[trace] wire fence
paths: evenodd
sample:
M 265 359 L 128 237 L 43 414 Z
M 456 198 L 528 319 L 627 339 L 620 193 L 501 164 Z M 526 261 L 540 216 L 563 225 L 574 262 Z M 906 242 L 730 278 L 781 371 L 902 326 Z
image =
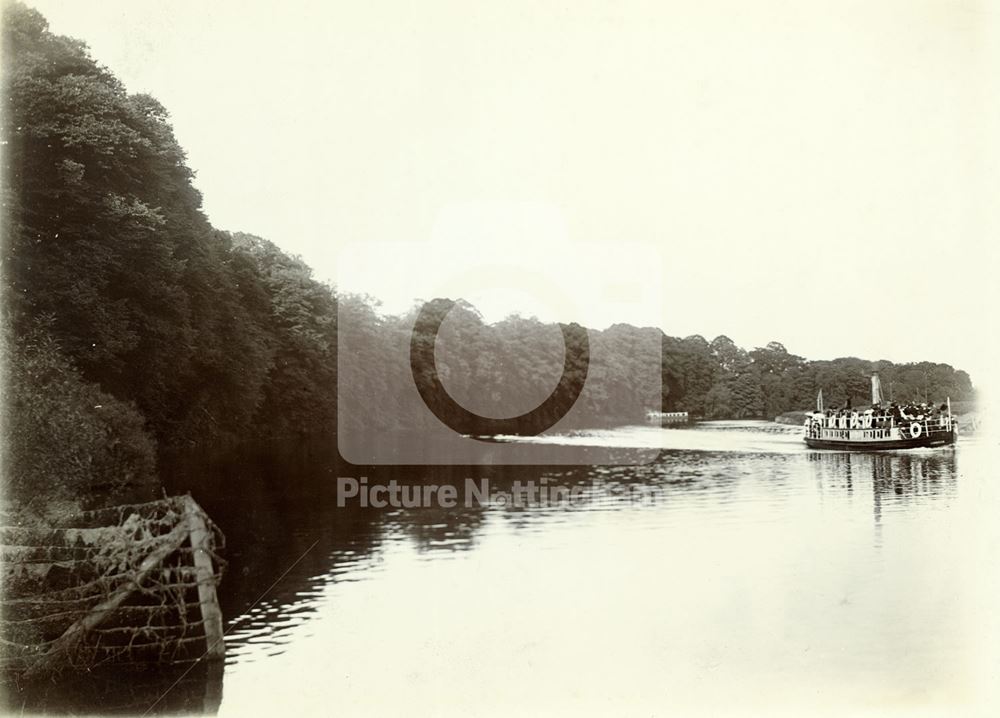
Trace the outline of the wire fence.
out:
M 224 535 L 188 495 L 148 503 L 113 507 L 82 513 L 62 522 L 44 526 L 15 524 L 0 527 L 0 558 L 3 574 L 3 590 L 0 602 L 0 653 L 5 673 L 68 668 L 89 669 L 104 663 L 178 663 L 195 660 L 205 652 L 209 633 L 204 613 L 206 596 L 213 600 L 226 563 L 220 555 L 224 545 Z

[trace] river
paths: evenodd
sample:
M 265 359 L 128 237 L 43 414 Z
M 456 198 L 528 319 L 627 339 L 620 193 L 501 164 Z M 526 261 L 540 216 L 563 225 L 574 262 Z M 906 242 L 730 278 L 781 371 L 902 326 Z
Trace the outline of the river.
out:
M 811 714 L 960 706 L 980 695 L 987 679 L 981 662 L 998 634 L 990 606 L 996 497 L 983 440 L 962 438 L 956 447 L 871 454 L 811 451 L 802 444 L 799 429 L 762 422 L 711 422 L 688 429 L 633 427 L 564 439 L 639 449 L 662 448 L 658 461 L 642 466 L 462 469 L 425 467 L 365 469 L 338 464 L 334 446 L 312 443 L 258 448 L 235 457 L 191 457 L 171 468 L 171 482 L 187 487 L 226 533 L 228 567 L 219 595 L 228 624 L 225 668 L 123 681 L 69 681 L 25 693 L 26 708 L 54 711 L 203 712 L 219 714 L 469 715 L 556 714 L 662 715 L 675 711 L 748 712 L 808 709 Z M 337 507 L 337 477 L 454 486 L 461 493 L 466 478 L 486 479 L 496 500 L 474 506 L 406 508 Z M 524 482 L 573 490 L 573 500 L 515 505 L 511 491 Z

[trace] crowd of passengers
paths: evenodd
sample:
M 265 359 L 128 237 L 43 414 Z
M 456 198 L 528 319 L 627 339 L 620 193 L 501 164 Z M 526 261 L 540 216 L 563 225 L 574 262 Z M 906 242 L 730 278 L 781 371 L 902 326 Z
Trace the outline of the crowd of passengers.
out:
M 863 411 L 854 410 L 849 407 L 828 409 L 822 412 L 813 412 L 810 416 L 810 422 L 814 425 L 818 423 L 820 427 L 845 429 L 858 428 L 886 429 L 914 422 L 935 422 L 943 427 L 948 425 L 949 416 L 947 403 L 936 406 L 924 403 L 914 403 L 903 405 L 892 403 L 887 406 L 875 406 Z

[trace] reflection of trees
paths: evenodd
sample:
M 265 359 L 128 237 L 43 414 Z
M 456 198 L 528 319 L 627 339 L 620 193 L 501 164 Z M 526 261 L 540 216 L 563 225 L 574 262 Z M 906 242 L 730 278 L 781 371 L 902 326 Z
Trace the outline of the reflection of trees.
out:
M 102 715 L 152 715 L 214 715 L 218 711 L 222 696 L 223 665 L 200 663 L 190 668 L 165 666 L 159 671 L 134 671 L 123 677 L 120 666 L 106 669 L 98 668 L 82 674 L 63 673 L 58 681 L 46 680 L 32 681 L 15 686 L 4 686 L 0 693 L 0 714 L 9 715 L 42 711 L 48 715 L 76 715 L 92 713 L 97 705 Z
M 396 467 L 368 474 L 370 479 L 385 483 L 391 478 L 401 483 L 422 485 L 430 480 L 440 486 L 450 485 L 456 489 L 459 498 L 455 508 L 445 509 L 437 506 L 388 510 L 382 524 L 387 533 L 401 533 L 411 538 L 421 551 L 446 550 L 466 550 L 474 546 L 476 533 L 480 530 L 490 506 L 476 503 L 465 507 L 466 481 L 472 479 L 479 487 L 484 479 L 491 495 L 499 493 L 511 494 L 531 482 L 538 488 L 544 484 L 551 492 L 557 487 L 569 490 L 575 487 L 590 488 L 595 478 L 593 468 L 583 467 L 501 466 L 413 468 Z M 531 505 L 527 507 L 511 505 L 503 506 L 503 515 L 516 528 L 525 528 L 537 521 L 542 521 L 554 511 L 564 512 L 588 508 L 589 502 L 574 506 L 569 501 L 548 506 Z M 615 470 L 626 469 L 635 471 L 636 467 L 608 467 Z
M 473 547 L 475 536 L 483 523 L 484 508 L 477 505 L 466 507 L 464 501 L 464 482 L 467 477 L 475 477 L 477 470 L 466 467 L 426 467 L 428 468 L 400 467 L 384 467 L 364 473 L 369 477 L 369 482 L 386 484 L 392 479 L 401 485 L 420 487 L 428 483 L 427 477 L 433 472 L 433 483 L 439 486 L 451 486 L 455 488 L 457 498 L 454 508 L 443 508 L 434 501 L 432 505 L 409 508 L 389 508 L 380 510 L 379 526 L 384 535 L 404 535 L 411 538 L 420 552 L 468 550 Z
M 200 456 L 169 460 L 163 470 L 181 486 L 200 485 L 195 497 L 227 534 L 229 569 L 221 585 L 220 598 L 229 627 L 237 626 L 230 636 L 230 650 L 235 654 L 251 640 L 265 642 L 279 652 L 295 626 L 308 619 L 323 605 L 317 599 L 331 583 L 350 579 L 385 552 L 389 542 L 404 536 L 420 553 L 464 551 L 474 546 L 488 516 L 501 517 L 512 529 L 530 531 L 551 521 L 554 511 L 570 522 L 575 511 L 618 510 L 624 505 L 615 498 L 633 488 L 655 489 L 665 498 L 680 493 L 695 501 L 727 501 L 745 476 L 769 475 L 771 484 L 801 479 L 802 455 L 755 455 L 707 452 L 676 452 L 660 462 L 641 466 L 545 467 L 532 466 L 362 467 L 340 464 L 334 446 L 303 443 L 293 446 L 263 447 L 256 453 L 241 452 L 228 457 Z M 877 523 L 885 502 L 933 500 L 953 491 L 956 473 L 954 450 L 929 453 L 809 453 L 806 459 L 824 492 L 864 492 L 871 481 Z M 422 485 L 428 483 L 454 486 L 459 499 L 457 507 L 361 508 L 355 500 L 336 508 L 336 476 L 367 478 L 369 484 Z M 582 487 L 588 495 L 582 503 L 529 508 L 464 505 L 466 479 L 488 479 L 491 491 L 512 492 L 517 482 L 540 484 L 544 477 L 549 487 Z M 194 705 L 213 684 L 205 678 L 178 686 L 174 704 Z
M 173 460 L 165 474 L 181 485 L 200 485 L 194 496 L 226 534 L 226 558 L 230 564 L 219 590 L 223 614 L 231 622 L 250 608 L 272 584 L 263 602 L 272 608 L 300 604 L 303 611 L 311 610 L 305 596 L 321 588 L 326 575 L 336 572 L 340 564 L 371 555 L 381 542 L 377 512 L 349 505 L 333 513 L 336 502 L 336 447 L 306 443 L 262 447 L 257 451 L 242 450 L 231 454 L 188 456 Z M 193 473 L 200 475 L 197 482 L 191 481 Z

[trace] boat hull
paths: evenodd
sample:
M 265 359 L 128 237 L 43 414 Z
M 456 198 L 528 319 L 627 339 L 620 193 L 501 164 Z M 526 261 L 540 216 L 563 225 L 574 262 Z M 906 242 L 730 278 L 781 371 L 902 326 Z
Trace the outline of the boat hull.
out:
M 805 442 L 810 448 L 855 451 L 877 451 L 919 448 L 930 448 L 951 445 L 956 442 L 956 433 L 952 431 L 921 435 L 915 438 L 897 438 L 878 441 L 861 441 L 846 439 L 829 439 L 810 437 L 805 437 Z

